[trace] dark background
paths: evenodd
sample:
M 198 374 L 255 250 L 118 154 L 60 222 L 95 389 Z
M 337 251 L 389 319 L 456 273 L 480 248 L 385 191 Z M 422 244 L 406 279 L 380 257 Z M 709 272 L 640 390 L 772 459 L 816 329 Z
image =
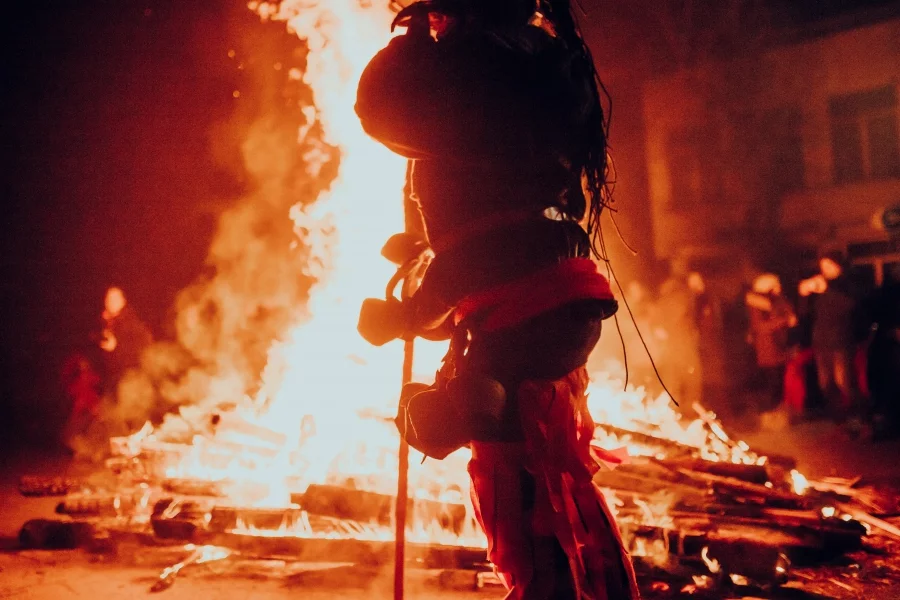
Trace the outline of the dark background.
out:
M 219 212 L 242 193 L 245 184 L 239 154 L 242 131 L 256 110 L 252 90 L 245 89 L 246 71 L 238 68 L 242 53 L 229 58 L 229 50 L 245 50 L 252 38 L 244 30 L 296 45 L 280 23 L 266 27 L 241 3 L 210 0 L 198 2 L 114 0 L 80 2 L 19 3 L 4 19 L 2 62 L 2 233 L 0 237 L 0 339 L 2 343 L 0 382 L 0 418 L 5 426 L 30 421 L 29 434 L 42 436 L 41 425 L 32 423 L 36 414 L 59 415 L 59 364 L 69 352 L 84 346 L 102 308 L 103 290 L 112 283 L 124 287 L 132 304 L 160 338 L 170 335 L 171 308 L 176 292 L 199 275 Z
M 58 388 L 60 362 L 69 352 L 86 344 L 88 333 L 100 312 L 103 290 L 112 283 L 124 287 L 134 307 L 160 337 L 170 336 L 171 308 L 176 293 L 201 273 L 218 214 L 249 186 L 241 166 L 239 146 L 247 127 L 273 100 L 252 88 L 253 69 L 271 68 L 254 60 L 255 49 L 263 47 L 268 58 L 294 52 L 299 43 L 278 23 L 263 25 L 242 1 L 82 0 L 69 2 L 21 2 L 4 9 L 0 74 L 2 232 L 0 241 L 0 424 L 8 436 L 50 436 L 45 425 L 66 412 Z M 621 196 L 620 223 L 628 241 L 640 251 L 640 259 L 625 259 L 621 270 L 653 269 L 643 150 L 640 87 L 645 78 L 672 67 L 672 53 L 641 1 L 580 0 L 588 14 L 581 19 L 614 99 L 612 142 L 618 161 Z M 766 3 L 773 26 L 789 28 L 884 2 L 807 0 Z

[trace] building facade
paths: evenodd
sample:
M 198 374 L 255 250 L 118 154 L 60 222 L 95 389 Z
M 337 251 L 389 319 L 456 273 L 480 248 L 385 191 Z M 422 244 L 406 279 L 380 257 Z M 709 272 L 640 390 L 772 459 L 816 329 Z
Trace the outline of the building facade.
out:
M 725 277 L 746 277 L 748 270 L 767 268 L 827 249 L 843 249 L 853 261 L 873 264 L 876 279 L 882 277 L 884 264 L 900 259 L 889 233 L 895 216 L 891 209 L 900 205 L 900 17 L 889 15 L 864 24 L 854 23 L 772 46 L 752 56 L 726 62 L 713 62 L 654 80 L 645 86 L 643 102 L 655 254 L 662 259 L 687 259 Z

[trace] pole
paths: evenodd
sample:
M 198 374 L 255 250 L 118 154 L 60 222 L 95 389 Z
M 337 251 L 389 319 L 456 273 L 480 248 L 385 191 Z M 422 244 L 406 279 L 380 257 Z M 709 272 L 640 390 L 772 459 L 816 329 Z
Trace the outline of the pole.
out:
M 408 488 L 408 470 L 409 446 L 406 440 L 401 435 L 398 457 L 398 486 L 395 513 L 395 554 L 394 577 L 394 600 L 404 600 L 405 569 L 405 531 L 407 520 Z M 412 376 L 414 341 L 410 340 L 404 342 L 404 352 L 402 378 L 402 384 L 410 383 Z
M 405 532 L 407 520 L 409 446 L 404 437 L 400 435 L 400 444 L 398 454 L 398 485 L 395 510 L 395 553 L 394 576 L 394 600 L 404 600 L 405 566 Z M 424 234 L 424 226 L 418 205 L 414 197 L 412 187 L 413 161 L 409 161 L 407 166 L 406 181 L 404 189 L 404 222 L 406 232 Z M 402 371 L 402 386 L 412 381 L 414 350 L 414 340 L 404 341 L 404 351 Z M 405 299 L 411 292 L 409 278 L 402 284 L 401 298 Z

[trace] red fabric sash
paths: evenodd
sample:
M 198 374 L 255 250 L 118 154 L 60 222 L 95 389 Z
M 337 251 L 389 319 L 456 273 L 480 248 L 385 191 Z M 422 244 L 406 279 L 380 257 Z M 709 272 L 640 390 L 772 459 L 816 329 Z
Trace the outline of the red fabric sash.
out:
M 526 276 L 466 297 L 457 307 L 455 318 L 456 324 L 475 316 L 479 321 L 479 330 L 493 331 L 517 325 L 541 314 L 577 300 L 615 300 L 608 280 L 599 272 L 595 263 L 587 258 L 571 258 Z
M 488 556 L 510 591 L 508 599 L 525 600 L 551 598 L 572 598 L 596 600 L 638 600 L 639 594 L 633 568 L 617 527 L 601 492 L 592 479 L 600 466 L 592 453 L 591 444 L 594 428 L 586 403 L 587 370 L 583 366 L 563 378 L 552 381 L 528 381 L 522 384 L 517 395 L 525 438 L 525 443 L 473 442 L 469 470 L 473 483 L 473 501 L 478 518 L 488 538 Z M 532 475 L 536 485 L 533 507 L 524 499 L 521 476 L 523 469 Z M 567 557 L 568 569 L 563 572 L 553 567 L 554 549 L 558 543 Z

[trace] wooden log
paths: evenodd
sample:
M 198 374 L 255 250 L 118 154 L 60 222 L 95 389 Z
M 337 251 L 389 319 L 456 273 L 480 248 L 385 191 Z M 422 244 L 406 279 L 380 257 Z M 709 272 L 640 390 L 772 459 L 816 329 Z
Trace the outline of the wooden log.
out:
M 839 503 L 836 508 L 852 516 L 859 521 L 868 525 L 878 530 L 882 533 L 896 540 L 900 541 L 900 529 L 892 524 L 871 515 L 862 510 L 847 504 Z
M 234 412 L 223 412 L 215 415 L 213 421 L 216 434 L 222 434 L 226 436 L 240 436 L 263 441 L 268 445 L 277 448 L 283 447 L 287 440 L 286 434 L 271 429 L 248 421 Z
M 676 529 L 686 526 L 713 529 L 720 525 L 740 525 L 788 531 L 801 531 L 810 530 L 842 536 L 858 542 L 866 533 L 866 529 L 856 520 L 847 520 L 837 517 L 825 517 L 818 511 L 800 511 L 741 505 L 710 505 L 704 510 L 686 510 L 676 507 L 667 511 L 666 515 L 674 521 Z M 628 518 L 641 519 L 645 514 L 638 508 L 618 508 L 617 513 L 619 519 Z
M 790 563 L 789 554 L 792 549 L 804 547 L 805 540 L 779 532 L 774 535 L 766 535 L 764 530 L 749 527 L 733 526 L 733 527 L 707 531 L 689 528 L 664 531 L 673 563 L 663 566 L 667 571 L 683 574 L 685 571 L 722 577 L 731 574 L 741 575 L 760 583 L 780 585 L 786 581 Z
M 392 518 L 394 501 L 393 496 L 360 490 L 353 490 L 337 486 L 312 484 L 303 494 L 291 494 L 291 501 L 312 514 L 325 515 L 343 519 L 350 519 L 363 522 L 390 523 Z
M 709 568 L 707 561 L 718 563 L 721 572 L 730 575 L 741 575 L 754 582 L 765 584 L 780 585 L 787 582 L 791 563 L 787 553 L 784 549 L 776 545 L 762 544 L 755 540 L 742 539 L 738 541 L 719 539 L 707 537 L 705 565 Z
M 667 453 L 667 457 L 688 456 L 694 456 L 700 454 L 697 448 L 683 444 L 667 439 L 640 432 L 628 430 L 605 424 L 598 424 L 596 428 L 616 437 L 619 439 L 628 438 L 639 444 L 658 448 Z
M 269 536 L 265 537 L 227 533 L 217 533 L 207 538 L 208 543 L 233 549 L 244 555 L 277 557 L 288 557 L 292 560 L 304 562 L 348 562 L 365 565 L 383 565 L 390 561 L 393 549 L 393 543 L 389 541 L 378 542 L 345 538 L 332 539 L 324 538 L 309 538 L 290 536 Z
M 174 478 L 170 478 L 162 481 L 161 487 L 165 491 L 176 495 L 193 496 L 206 496 L 214 498 L 221 498 L 225 496 L 223 489 L 231 483 L 227 481 L 212 481 L 196 479 Z
M 733 517 L 728 518 L 675 512 L 675 529 L 636 526 L 637 534 L 647 537 L 661 536 L 668 541 L 672 559 L 680 569 L 700 573 L 708 572 L 701 555 L 706 547 L 708 557 L 716 559 L 725 570 L 757 580 L 776 583 L 780 581 L 779 560 L 782 552 L 793 558 L 798 552 L 818 551 L 833 544 L 822 532 L 798 527 L 785 531 L 782 524 L 750 522 L 749 518 Z M 283 535 L 253 536 L 224 532 L 206 532 L 194 541 L 225 546 L 239 551 L 248 556 L 282 557 L 304 561 L 350 562 L 367 565 L 384 565 L 390 563 L 390 540 L 329 539 Z M 485 550 L 417 544 L 409 544 L 409 566 L 453 569 L 482 569 L 486 561 Z M 812 519 L 813 514 L 802 514 L 800 521 Z M 845 526 L 827 521 L 826 525 Z M 773 513 L 781 518 L 785 514 Z
M 852 529 L 833 524 L 787 526 L 769 523 L 731 518 L 727 521 L 720 518 L 711 522 L 707 519 L 698 520 L 688 517 L 675 519 L 675 531 L 687 532 L 687 539 L 697 538 L 703 541 L 715 540 L 720 543 L 732 542 L 737 540 L 779 547 L 797 564 L 815 564 L 861 549 L 863 534 L 860 528 Z M 695 549 L 688 554 L 695 553 Z
M 782 582 L 788 566 L 783 560 L 783 554 L 790 555 L 811 545 L 810 540 L 794 533 L 784 533 L 775 528 L 744 526 L 739 523 L 726 526 L 719 525 L 714 531 L 706 530 L 708 519 L 683 520 L 676 519 L 677 530 L 646 529 L 657 534 L 662 530 L 669 541 L 673 562 L 682 572 L 707 573 L 708 569 L 701 556 L 705 547 L 707 559 L 715 559 L 724 572 L 740 574 L 755 581 L 778 584 Z M 203 542 L 229 547 L 241 551 L 245 556 L 280 557 L 311 562 L 324 561 L 332 562 L 339 561 L 375 566 L 387 565 L 390 560 L 390 542 L 345 539 L 329 540 L 292 537 L 260 537 L 222 533 L 203 537 Z M 429 568 L 483 568 L 485 558 L 484 549 L 462 549 L 410 544 L 410 566 Z M 817 544 L 826 543 L 818 539 Z
M 126 512 L 134 508 L 127 499 L 123 500 L 122 496 L 118 494 L 79 494 L 68 496 L 56 506 L 55 513 L 75 517 L 109 517 L 116 516 L 121 510 Z
M 737 495 L 744 498 L 754 498 L 774 507 L 802 509 L 810 508 L 810 501 L 806 498 L 793 493 L 777 490 L 766 486 L 749 483 L 732 477 L 726 477 L 693 471 L 682 468 L 676 468 L 677 472 L 692 480 L 705 482 L 717 493 L 728 493 Z
M 407 549 L 412 551 L 411 563 L 427 569 L 471 569 L 478 570 L 491 568 L 486 554 L 486 550 L 482 548 L 474 548 L 436 545 L 410 544 Z
M 360 490 L 353 490 L 337 486 L 312 484 L 301 494 L 292 494 L 291 501 L 311 514 L 322 515 L 368 523 L 391 524 L 393 517 L 393 509 L 395 500 L 393 496 Z M 466 510 L 465 505 L 410 498 L 407 502 L 407 511 L 413 520 L 428 523 L 437 523 L 441 528 L 457 533 L 461 531 L 466 519 Z
M 649 471 L 636 465 L 622 465 L 611 471 L 599 471 L 593 480 L 600 486 L 609 490 L 618 495 L 622 494 L 642 496 L 646 498 L 662 492 L 671 493 L 680 498 L 693 498 L 696 503 L 707 501 L 709 497 L 708 486 L 704 484 L 690 481 L 682 482 L 670 474 Z
M 832 557 L 861 549 L 862 538 L 865 533 L 861 527 L 851 528 L 829 523 L 794 525 L 784 525 L 737 517 L 705 519 L 699 521 L 693 520 L 689 517 L 676 518 L 676 526 L 680 528 L 690 528 L 695 527 L 717 535 L 728 531 L 733 538 L 739 531 L 741 539 L 751 539 L 757 535 L 767 542 L 785 536 L 791 541 L 782 541 L 779 545 L 791 552 L 794 557 L 801 558 L 806 562 L 817 560 L 824 557 Z
M 680 484 L 674 484 L 670 487 L 669 483 L 654 477 L 620 468 L 610 472 L 601 472 L 596 475 L 594 481 L 600 486 L 611 491 L 616 494 L 626 493 L 634 496 L 649 497 L 666 490 L 681 495 L 698 495 L 702 498 L 706 496 L 705 491 L 698 486 L 684 486 Z
M 777 528 L 720 523 L 710 530 L 707 520 L 678 520 L 676 529 L 640 526 L 631 532 L 642 537 L 667 539 L 673 559 L 696 572 L 708 572 L 702 557 L 706 548 L 707 557 L 717 559 L 725 571 L 770 583 L 780 582 L 784 574 L 777 567 L 787 568 L 781 556 L 807 550 L 818 550 L 829 541 L 794 531 L 785 532 Z M 367 565 L 385 565 L 391 561 L 391 541 L 284 536 L 257 536 L 223 532 L 205 535 L 202 542 L 234 549 L 247 556 L 281 557 L 310 562 L 350 562 Z M 424 568 L 483 568 L 486 562 L 485 549 L 408 544 L 408 564 Z
M 745 464 L 739 464 L 727 462 L 719 462 L 709 461 L 699 458 L 682 458 L 678 459 L 660 459 L 655 462 L 674 469 L 683 468 L 692 471 L 733 478 L 759 485 L 763 485 L 770 481 L 770 474 L 765 465 Z
M 209 532 L 220 533 L 230 532 L 242 527 L 247 530 L 261 530 L 269 532 L 275 532 L 281 530 L 288 531 L 283 535 L 289 535 L 303 526 L 304 512 L 300 507 L 272 508 L 246 508 L 218 505 L 211 509 L 208 527 Z
M 818 529 L 802 525 L 790 527 L 750 518 L 707 515 L 681 512 L 674 514 L 676 532 L 685 532 L 684 537 L 690 543 L 674 546 L 682 555 L 697 558 L 702 547 L 691 546 L 690 540 L 718 540 L 719 545 L 728 540 L 752 541 L 762 539 L 768 547 L 775 541 L 791 551 L 802 550 L 819 551 L 830 546 L 846 551 L 858 547 L 862 530 L 847 531 L 842 528 L 847 524 L 839 521 L 831 524 L 835 530 L 828 530 L 828 524 L 822 524 Z M 277 509 L 231 509 L 215 507 L 208 534 L 214 537 L 203 537 L 204 543 L 223 544 L 221 535 L 229 535 L 240 542 L 238 549 L 244 551 L 255 548 L 256 553 L 284 553 L 298 560 L 310 560 L 308 553 L 320 544 L 316 535 L 329 534 L 317 525 L 317 516 L 311 516 L 311 530 L 304 535 L 288 530 L 275 533 L 284 522 L 284 512 Z M 477 568 L 485 563 L 484 550 L 431 545 L 417 545 L 421 550 L 410 558 L 426 568 Z M 381 542 L 367 542 L 363 540 L 352 540 L 350 532 L 344 532 L 349 545 L 332 542 L 340 553 L 336 555 L 325 554 L 318 560 L 361 560 L 365 562 L 377 562 L 372 556 L 378 554 Z M 245 525 L 254 525 L 273 533 L 262 536 L 233 532 L 239 515 Z M 677 535 L 666 529 L 637 526 L 646 535 Z M 361 558 L 352 556 L 357 553 L 353 548 L 367 548 Z M 841 542 L 835 547 L 835 540 Z
M 383 554 L 390 563 L 393 540 L 388 539 L 380 540 L 353 539 L 345 532 L 344 537 L 306 536 L 285 532 L 279 535 L 274 532 L 264 536 L 219 529 L 211 526 L 209 530 L 198 531 L 192 538 L 180 540 L 175 547 L 170 542 L 132 529 L 117 528 L 113 527 L 110 534 L 117 543 L 133 547 L 178 548 L 176 555 L 183 555 L 183 543 L 189 541 L 198 544 L 211 544 L 238 550 L 245 559 L 272 559 L 313 563 L 334 562 L 358 563 L 379 565 Z M 408 542 L 408 566 L 421 569 L 480 569 L 489 568 L 485 548 L 416 543 Z M 315 516 L 311 518 L 313 529 L 319 528 Z M 390 535 L 390 528 L 384 528 L 385 533 Z M 176 561 L 162 561 L 169 564 Z
M 199 542 L 207 531 L 211 507 L 193 500 L 184 500 L 176 501 L 170 498 L 158 501 L 154 506 L 150 521 L 154 534 L 161 539 Z
M 820 511 L 783 509 L 762 506 L 742 505 L 708 505 L 696 511 L 673 510 L 668 513 L 674 518 L 696 518 L 701 516 L 709 518 L 713 522 L 724 519 L 733 522 L 755 523 L 776 528 L 806 527 L 824 531 L 832 531 L 860 538 L 866 534 L 865 528 L 857 521 L 852 519 L 846 520 L 837 516 L 825 517 Z
M 622 465 L 611 471 L 599 471 L 595 479 L 599 486 L 609 489 L 615 494 L 637 495 L 647 502 L 653 494 L 670 492 L 677 498 L 677 502 L 685 508 L 704 511 L 706 506 L 746 505 L 797 510 L 806 510 L 814 503 L 812 498 L 796 495 L 791 492 L 757 484 L 741 479 L 697 471 L 680 467 L 680 461 L 637 458 L 630 464 Z M 756 465 L 738 465 L 739 468 L 748 467 L 747 473 L 758 473 Z M 707 460 L 689 463 L 706 467 Z
M 892 515 L 898 513 L 898 498 L 894 492 L 886 490 L 877 490 L 871 487 L 863 487 L 859 488 L 851 487 L 858 483 L 861 478 L 858 477 L 847 482 L 823 480 L 809 480 L 810 490 L 808 494 L 829 499 L 835 502 L 854 502 L 864 509 L 866 513 L 874 515 Z
M 93 524 L 83 521 L 35 519 L 25 523 L 20 530 L 19 535 L 20 547 L 28 549 L 52 549 L 56 550 L 81 548 L 90 545 L 93 541 L 97 534 L 97 528 Z
M 299 506 L 272 508 L 235 507 L 219 505 L 211 509 L 206 530 L 215 533 L 223 533 L 230 532 L 251 534 L 255 532 L 263 536 L 274 535 L 308 537 L 358 537 L 362 538 L 383 537 L 390 537 L 390 522 L 362 521 L 341 517 L 309 513 Z
M 124 443 L 118 438 L 113 438 L 110 443 L 112 459 L 136 459 L 141 462 L 145 471 L 162 479 L 166 467 L 179 463 L 188 456 L 197 454 L 198 449 L 190 443 L 164 442 L 156 440 L 143 440 L 137 444 Z M 237 457 L 259 457 L 264 460 L 272 459 L 282 452 L 280 448 L 264 444 L 242 443 L 212 438 L 204 438 L 201 456 L 197 460 L 206 461 L 220 468 L 224 468 Z
M 793 549 L 806 547 L 809 541 L 794 535 L 778 531 L 771 532 L 765 528 L 740 525 L 722 525 L 711 528 L 703 521 L 679 520 L 674 528 L 663 528 L 651 526 L 624 527 L 627 536 L 641 537 L 652 540 L 665 540 L 669 551 L 668 560 L 635 560 L 636 567 L 651 571 L 661 569 L 669 574 L 690 579 L 691 574 L 704 574 L 722 578 L 730 574 L 739 574 L 764 584 L 780 584 L 785 581 L 790 564 L 788 553 Z
M 718 498 L 714 503 L 721 504 L 730 500 L 738 502 L 754 499 L 765 503 L 797 509 L 805 508 L 810 500 L 792 493 L 753 483 L 742 479 L 693 470 L 679 466 L 684 463 L 677 461 L 637 458 L 630 464 L 622 465 L 611 471 L 600 471 L 594 479 L 598 484 L 615 492 L 623 490 L 649 495 L 664 491 L 672 492 L 675 496 L 693 506 L 702 506 L 710 501 L 710 497 Z M 752 474 L 761 477 L 756 465 L 735 465 L 739 470 L 744 467 L 750 468 L 743 474 L 748 477 Z M 718 464 L 700 460 L 689 464 L 698 465 L 702 468 Z
M 57 477 L 24 476 L 19 479 L 18 489 L 21 495 L 28 497 L 64 496 L 74 490 L 84 485 L 77 480 L 68 478 Z
M 312 485 L 302 494 L 295 494 L 290 498 L 295 506 L 259 509 L 250 507 L 239 507 L 222 504 L 222 482 L 217 483 L 187 480 L 167 480 L 164 486 L 167 490 L 189 495 L 189 502 L 169 516 L 161 514 L 172 504 L 172 498 L 160 501 L 155 508 L 151 521 L 160 537 L 191 539 L 196 534 L 203 514 L 210 514 L 210 526 L 216 531 L 226 531 L 236 527 L 239 519 L 247 526 L 268 530 L 294 526 L 301 512 L 307 513 L 310 518 L 325 517 L 357 523 L 386 526 L 391 524 L 394 498 L 389 495 L 326 485 Z M 462 532 L 468 514 L 464 505 L 417 499 L 409 499 L 408 509 L 415 522 L 427 525 L 434 524 L 452 533 Z M 200 495 L 208 495 L 207 502 L 202 502 Z M 175 519 L 171 524 L 163 522 Z

